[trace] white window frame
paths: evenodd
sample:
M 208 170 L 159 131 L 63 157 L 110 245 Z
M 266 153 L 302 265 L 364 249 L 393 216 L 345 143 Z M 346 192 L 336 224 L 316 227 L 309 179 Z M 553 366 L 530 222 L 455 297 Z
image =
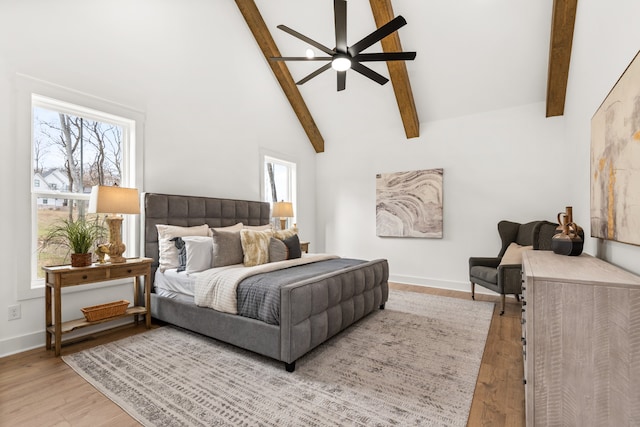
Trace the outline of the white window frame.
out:
M 17 198 L 26 202 L 15 202 L 15 218 L 29 218 L 28 225 L 21 221 L 18 227 L 23 233 L 16 231 L 16 249 L 23 259 L 31 261 L 17 271 L 17 299 L 21 300 L 44 297 L 44 279 L 38 279 L 34 274 L 37 267 L 37 197 L 50 197 L 73 199 L 88 199 L 89 195 L 59 191 L 38 191 L 33 185 L 33 108 L 37 106 L 61 112 L 119 125 L 123 127 L 123 177 L 122 186 L 138 188 L 139 192 L 143 194 L 143 144 L 144 114 L 140 111 L 97 97 L 22 75 L 16 75 L 15 105 L 16 139 L 18 144 L 17 153 L 18 164 L 26 167 L 20 167 L 16 184 L 16 194 L 30 194 L 29 198 Z M 123 223 L 123 236 L 127 249 L 126 256 L 137 256 L 140 252 L 140 217 L 128 215 Z M 111 286 L 122 282 L 114 281 L 91 286 Z M 69 291 L 82 291 L 84 286 L 69 288 Z
M 265 169 L 267 163 L 275 163 L 283 165 L 288 168 L 288 181 L 289 191 L 291 195 L 291 200 L 286 200 L 292 203 L 294 216 L 289 219 L 289 225 L 291 226 L 297 222 L 297 163 L 295 159 L 289 156 L 263 149 L 260 153 L 260 196 L 262 201 L 269 202 L 272 209 L 273 200 L 266 200 L 267 196 L 265 190 L 266 183 L 265 180 Z M 276 223 L 279 227 L 279 222 Z

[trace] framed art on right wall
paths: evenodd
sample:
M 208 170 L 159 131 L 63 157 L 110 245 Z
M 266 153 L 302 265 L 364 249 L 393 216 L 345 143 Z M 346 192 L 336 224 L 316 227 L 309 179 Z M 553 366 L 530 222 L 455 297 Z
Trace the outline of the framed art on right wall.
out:
M 632 61 L 611 90 L 591 120 L 591 196 L 590 200 L 591 236 L 640 246 L 640 51 Z

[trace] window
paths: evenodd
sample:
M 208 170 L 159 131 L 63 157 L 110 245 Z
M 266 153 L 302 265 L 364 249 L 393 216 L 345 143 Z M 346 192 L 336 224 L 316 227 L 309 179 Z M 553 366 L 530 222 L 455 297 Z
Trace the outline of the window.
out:
M 42 286 L 43 273 L 41 267 L 45 265 L 56 265 L 70 262 L 68 250 L 52 245 L 45 245 L 45 237 L 51 226 L 62 220 L 74 221 L 80 219 L 103 221 L 104 217 L 87 213 L 88 203 L 92 185 L 119 185 L 125 187 L 137 187 L 132 173 L 134 157 L 133 145 L 135 126 L 134 121 L 95 110 L 33 94 L 32 99 L 32 183 L 31 189 L 32 211 L 32 262 L 31 277 L 32 287 Z M 133 228 L 124 220 L 123 239 L 128 248 L 135 248 L 127 234 Z
M 270 203 L 278 201 L 292 202 L 294 217 L 289 220 L 290 225 L 296 223 L 296 163 L 269 155 L 263 155 L 263 200 Z

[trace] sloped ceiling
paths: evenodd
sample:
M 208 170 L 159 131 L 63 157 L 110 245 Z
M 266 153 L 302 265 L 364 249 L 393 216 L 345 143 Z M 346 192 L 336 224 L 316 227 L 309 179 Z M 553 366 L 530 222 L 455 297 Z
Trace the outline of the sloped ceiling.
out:
M 428 1 L 392 0 L 394 13 L 405 17 L 409 24 L 398 31 L 404 51 L 417 51 L 416 60 L 406 62 L 419 121 L 423 123 L 546 101 L 551 29 L 554 0 L 540 0 L 524 2 L 509 0 L 432 0 Z M 337 92 L 335 72 L 330 70 L 297 88 L 320 129 L 338 123 L 359 126 L 376 118 L 369 126 L 397 126 L 402 130 L 402 123 L 391 84 L 380 86 L 354 72 L 347 72 L 347 91 Z M 280 52 L 285 56 L 302 56 L 309 45 L 275 28 L 280 24 L 284 24 L 327 46 L 334 46 L 333 17 L 333 1 L 254 0 Z M 348 43 L 352 44 L 377 28 L 369 2 L 350 0 L 348 4 Z M 319 63 L 288 62 L 288 68 L 295 82 L 317 68 Z M 385 63 L 372 63 L 371 68 L 386 76 L 390 76 Z M 382 52 L 382 46 L 378 42 L 366 52 Z

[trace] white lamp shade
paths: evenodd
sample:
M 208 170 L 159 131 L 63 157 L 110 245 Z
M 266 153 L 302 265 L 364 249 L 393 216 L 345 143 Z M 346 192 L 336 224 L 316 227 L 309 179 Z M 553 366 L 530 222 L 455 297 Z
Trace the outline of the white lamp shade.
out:
M 293 207 L 291 202 L 273 202 L 273 208 L 272 217 L 276 217 L 283 218 L 293 217 Z
M 91 192 L 89 203 L 89 213 L 126 214 L 140 214 L 140 206 L 138 190 L 134 188 L 127 188 L 115 186 L 93 186 Z

